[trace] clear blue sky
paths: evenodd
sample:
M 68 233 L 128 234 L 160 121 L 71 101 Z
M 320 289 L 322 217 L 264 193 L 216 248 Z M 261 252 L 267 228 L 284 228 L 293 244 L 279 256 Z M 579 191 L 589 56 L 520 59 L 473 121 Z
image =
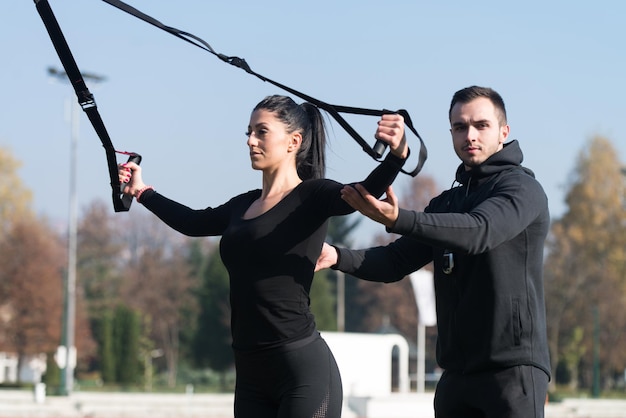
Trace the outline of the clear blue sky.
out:
M 314 2 L 282 1 L 128 0 L 130 4 L 165 23 L 204 38 L 217 52 L 245 58 L 254 71 L 329 103 L 370 108 L 407 109 L 427 145 L 430 156 L 423 173 L 432 176 L 443 190 L 451 185 L 458 162 L 451 145 L 447 116 L 450 99 L 455 90 L 474 84 L 491 86 L 504 95 L 513 139 L 519 139 L 525 155 L 524 164 L 534 170 L 548 194 L 553 218 L 564 214 L 564 190 L 579 155 L 594 134 L 606 136 L 618 147 L 621 161 L 626 162 L 626 133 L 621 128 L 626 111 L 625 2 L 612 1 L 583 2 L 553 1 L 504 2 L 500 1 L 399 2 L 322 0 Z M 244 136 L 251 108 L 266 95 L 285 92 L 99 0 L 49 0 L 81 70 L 106 76 L 106 81 L 90 87 L 116 148 L 142 153 L 145 180 L 170 197 L 196 208 L 218 205 L 237 193 L 260 187 L 260 174 L 250 168 Z M 0 146 L 8 147 L 23 164 L 18 174 L 34 193 L 34 207 L 37 212 L 61 223 L 68 215 L 70 127 L 64 104 L 76 101 L 70 85 L 48 77 L 48 66 L 62 68 L 32 0 L 4 0 L 0 6 L 0 39 L 3 61 L 0 67 Z M 111 200 L 104 151 L 85 115 L 81 111 L 78 153 L 78 195 L 80 211 L 93 199 Z M 327 177 L 346 182 L 361 180 L 377 164 L 337 125 L 332 123 Z M 348 118 L 368 141 L 375 131 L 376 117 Z M 364 222 L 358 241 L 368 244 L 371 234 L 383 228 Z M 401 193 L 410 177 L 402 176 L 395 189 Z

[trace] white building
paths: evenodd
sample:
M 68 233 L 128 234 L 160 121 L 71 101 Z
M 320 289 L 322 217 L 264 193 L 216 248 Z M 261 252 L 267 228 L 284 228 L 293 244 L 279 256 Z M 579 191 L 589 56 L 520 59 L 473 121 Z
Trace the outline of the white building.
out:
M 20 370 L 18 370 L 19 361 L 17 353 L 0 352 L 0 384 L 15 383 L 19 381 L 23 383 L 31 383 L 35 384 L 41 382 L 42 375 L 45 373 L 47 365 L 46 362 L 46 354 L 30 355 L 24 357 Z

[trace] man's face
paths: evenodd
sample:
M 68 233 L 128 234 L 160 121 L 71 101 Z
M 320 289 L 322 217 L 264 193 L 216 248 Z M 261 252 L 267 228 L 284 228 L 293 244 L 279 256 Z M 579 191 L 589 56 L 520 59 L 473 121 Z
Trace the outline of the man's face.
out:
M 450 113 L 451 133 L 455 152 L 465 165 L 466 171 L 481 164 L 492 155 L 502 149 L 503 145 L 509 133 L 509 125 L 500 126 L 497 112 L 492 102 L 487 98 L 480 97 L 467 103 L 456 103 Z

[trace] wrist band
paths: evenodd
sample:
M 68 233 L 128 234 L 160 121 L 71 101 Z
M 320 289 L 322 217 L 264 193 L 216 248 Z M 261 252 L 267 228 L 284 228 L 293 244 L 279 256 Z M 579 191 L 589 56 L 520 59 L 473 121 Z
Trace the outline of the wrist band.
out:
M 138 203 L 139 201 L 140 203 L 140 198 L 143 193 L 148 190 L 154 190 L 154 187 L 152 186 L 145 186 L 136 193 L 135 197 Z

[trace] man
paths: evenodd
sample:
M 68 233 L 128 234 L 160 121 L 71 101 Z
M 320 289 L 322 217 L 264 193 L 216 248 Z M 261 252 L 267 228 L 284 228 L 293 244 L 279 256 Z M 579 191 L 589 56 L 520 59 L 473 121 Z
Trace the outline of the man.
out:
M 325 246 L 316 268 L 331 267 L 369 281 L 394 282 L 432 262 L 434 266 L 438 334 L 437 361 L 444 371 L 436 389 L 434 406 L 436 418 L 460 417 L 519 418 L 543 417 L 550 371 L 542 272 L 544 243 L 550 222 L 546 195 L 531 171 L 521 166 L 523 156 L 517 140 L 506 143 L 509 133 L 504 102 L 497 92 L 489 88 L 473 86 L 455 92 L 449 110 L 450 130 L 455 151 L 462 162 L 455 175 L 459 185 L 434 198 L 423 212 L 401 209 L 390 186 L 384 200 L 377 200 L 360 185 L 342 189 L 343 198 L 361 213 L 386 226 L 386 231 L 403 236 L 386 246 L 357 250 Z

